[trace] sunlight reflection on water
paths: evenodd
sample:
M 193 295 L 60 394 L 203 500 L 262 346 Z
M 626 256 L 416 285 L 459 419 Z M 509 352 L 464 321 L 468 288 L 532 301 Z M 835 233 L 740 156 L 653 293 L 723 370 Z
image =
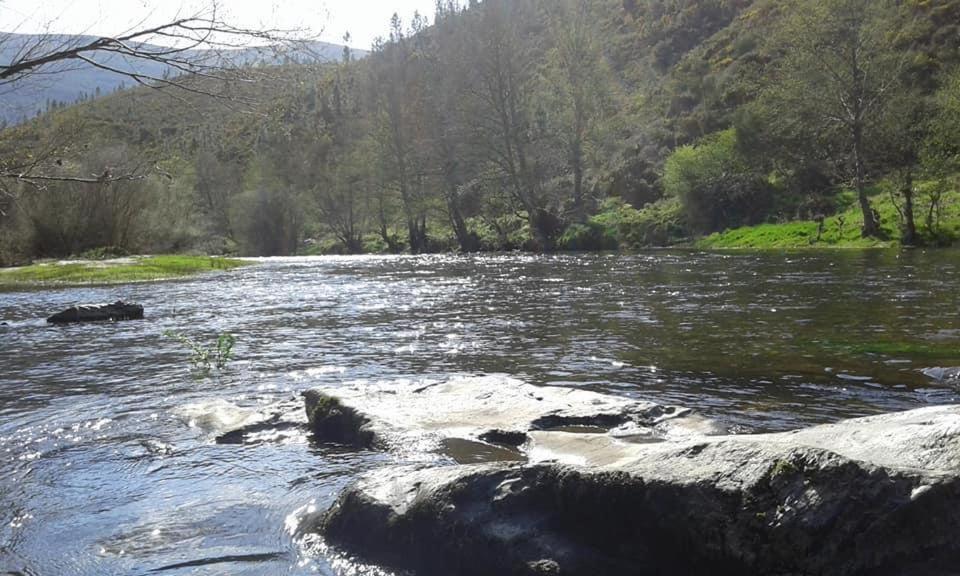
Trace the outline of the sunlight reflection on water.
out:
M 956 291 L 960 257 L 954 253 L 888 253 L 716 254 L 661 252 L 628 257 L 608 255 L 552 256 L 523 255 L 264 259 L 235 273 L 162 284 L 0 293 L 0 373 L 0 572 L 91 575 L 136 573 L 198 561 L 213 574 L 387 574 L 372 567 L 353 564 L 311 537 L 300 542 L 291 526 L 304 512 L 325 509 L 351 480 L 395 457 L 314 445 L 302 431 L 264 432 L 247 445 L 217 445 L 216 436 L 234 426 L 270 418 L 303 419 L 300 390 L 343 382 L 431 382 L 462 374 L 507 374 L 538 385 L 575 386 L 700 409 L 738 431 L 781 430 L 848 417 L 957 401 L 957 391 L 918 372 L 937 363 L 960 365 L 960 357 L 931 356 L 924 346 L 960 352 L 960 308 Z M 144 322 L 49 328 L 41 319 L 76 302 L 115 301 L 119 298 L 144 304 L 149 318 Z M 237 359 L 224 373 L 198 378 L 179 344 L 161 336 L 171 329 L 206 341 L 225 331 L 238 336 Z M 862 342 L 883 342 L 888 354 L 856 351 Z M 196 573 L 184 568 L 164 573 Z

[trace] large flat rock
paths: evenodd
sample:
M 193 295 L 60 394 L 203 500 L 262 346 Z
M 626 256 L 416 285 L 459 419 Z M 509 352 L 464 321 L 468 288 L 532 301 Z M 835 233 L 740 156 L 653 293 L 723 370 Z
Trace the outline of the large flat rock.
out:
M 593 464 L 621 457 L 616 447 L 627 442 L 648 442 L 724 432 L 714 423 L 685 408 L 661 406 L 650 402 L 606 395 L 581 389 L 533 386 L 502 376 L 459 378 L 427 385 L 359 384 L 310 390 L 304 394 L 308 420 L 319 440 L 402 452 L 408 457 L 440 451 L 455 455 L 469 453 L 469 443 L 503 448 L 492 458 L 534 461 L 552 460 L 583 464 Z M 569 444 L 569 438 L 592 437 L 594 444 L 589 452 Z
M 640 434 L 600 433 L 586 434 L 528 425 L 521 450 L 528 462 L 438 466 L 434 463 L 392 467 L 369 474 L 345 492 L 330 511 L 305 523 L 305 529 L 320 531 L 329 542 L 368 561 L 425 575 L 482 575 L 805 574 L 960 574 L 960 407 L 949 406 L 847 421 L 784 434 L 729 436 L 698 435 L 698 426 L 681 426 L 682 435 L 652 433 L 661 442 L 636 442 L 658 426 L 657 414 L 668 409 L 617 398 L 582 396 L 573 391 L 507 386 L 497 411 L 482 397 L 491 412 L 470 426 L 461 422 L 474 400 L 459 382 L 435 391 L 458 399 L 449 405 L 435 398 L 430 419 L 407 419 L 407 395 L 383 390 L 342 394 L 378 443 L 390 448 L 397 439 L 422 437 L 406 426 L 424 427 L 428 436 L 489 428 L 521 430 L 528 421 L 543 423 L 545 418 L 521 397 L 532 391 L 534 403 L 549 402 L 551 416 L 581 418 L 600 407 L 619 416 L 605 424 Z M 562 397 L 569 405 L 555 408 Z

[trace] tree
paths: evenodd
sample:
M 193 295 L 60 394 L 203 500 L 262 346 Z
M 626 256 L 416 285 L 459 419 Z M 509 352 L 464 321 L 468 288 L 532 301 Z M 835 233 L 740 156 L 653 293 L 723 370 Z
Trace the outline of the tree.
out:
M 425 92 L 426 106 L 422 109 L 425 114 L 422 123 L 425 127 L 425 163 L 433 166 L 448 220 L 461 252 L 474 252 L 480 249 L 479 235 L 469 229 L 464 212 L 464 198 L 468 193 L 471 181 L 476 177 L 475 163 L 469 151 L 468 138 L 470 122 L 467 108 L 464 104 L 469 98 L 471 58 L 462 39 L 469 31 L 457 0 L 442 0 L 437 3 L 435 25 L 429 37 L 430 43 L 422 59 L 421 80 L 434 88 Z
M 46 34 L 25 37 L 0 32 L 0 46 L 13 55 L 10 60 L 0 63 L 0 91 L 13 91 L 27 78 L 43 75 L 56 75 L 79 65 L 87 65 L 126 77 L 145 87 L 170 92 L 175 98 L 178 92 L 236 101 L 234 82 L 251 80 L 258 72 L 247 65 L 245 49 L 254 44 L 267 44 L 277 51 L 291 47 L 305 39 L 300 31 L 243 28 L 233 25 L 222 18 L 218 0 L 210 0 L 208 5 L 191 15 L 153 26 L 136 27 L 115 36 L 90 37 Z M 49 182 L 66 182 L 86 184 L 142 179 L 144 174 L 109 174 L 93 177 L 54 173 L 44 164 L 57 155 L 59 151 L 52 151 L 49 157 L 32 159 L 26 163 L 15 162 L 8 158 L 0 158 L 0 192 L 10 193 L 10 187 L 2 182 L 21 181 L 38 188 Z M 119 58 L 128 63 L 147 62 L 161 65 L 164 71 L 159 75 L 139 71 L 137 67 L 121 68 L 115 63 Z M 198 79 L 215 80 L 201 84 Z
M 611 106 L 613 94 L 610 72 L 601 48 L 595 17 L 591 12 L 590 3 L 579 0 L 560 0 L 549 14 L 550 30 L 553 47 L 548 81 L 559 101 L 554 105 L 559 116 L 559 132 L 573 176 L 573 213 L 575 222 L 584 222 L 587 210 L 584 195 L 584 184 L 588 150 L 598 139 L 597 129 Z
M 524 212 L 539 249 L 553 250 L 562 225 L 551 209 L 544 188 L 545 168 L 541 161 L 543 152 L 549 152 L 549 142 L 542 116 L 538 118 L 535 106 L 535 61 L 524 41 L 527 36 L 524 27 L 529 25 L 531 3 L 524 1 L 488 0 L 475 7 L 480 13 L 471 36 L 476 75 L 472 111 L 476 144 L 486 152 L 490 165 L 503 183 L 502 188 L 509 191 L 514 200 Z
M 809 145 L 814 146 L 831 140 L 836 163 L 851 179 L 856 190 L 864 221 L 862 231 L 864 238 L 880 235 L 880 226 L 867 195 L 872 161 L 870 146 L 891 110 L 891 104 L 902 87 L 904 52 L 894 46 L 895 27 L 898 20 L 898 3 L 894 0 L 835 0 L 815 2 L 793 0 L 786 8 L 787 13 L 776 39 L 783 55 L 767 97 L 774 106 L 780 121 L 813 135 Z
M 423 180 L 416 149 L 418 122 L 419 87 L 413 72 L 415 54 L 398 14 L 393 14 L 389 41 L 375 46 L 372 87 L 376 95 L 378 123 L 378 137 L 387 166 L 386 172 L 391 176 L 400 195 L 407 226 L 409 248 L 414 254 L 423 252 L 427 249 L 426 206 L 423 196 Z
M 953 175 L 960 172 L 960 142 L 956 139 L 960 131 L 960 68 L 943 76 L 941 86 L 934 97 L 933 112 L 928 119 L 929 130 L 923 153 L 924 166 L 935 176 Z
M 889 190 L 892 202 L 899 215 L 901 232 L 901 243 L 906 246 L 916 246 L 921 242 L 916 223 L 916 194 L 915 177 L 920 164 L 923 147 L 931 128 L 930 123 L 926 120 L 932 115 L 928 99 L 916 91 L 903 89 L 891 102 L 891 110 L 878 130 L 877 153 L 882 158 L 884 166 L 891 171 L 892 185 Z
M 921 165 L 925 175 L 933 180 L 926 192 L 928 203 L 927 213 L 925 219 L 928 232 L 935 239 L 939 232 L 938 227 L 944 191 L 952 185 L 956 186 L 960 172 L 960 142 L 956 139 L 960 131 L 960 69 L 956 69 L 942 76 L 941 86 L 934 96 L 932 103 L 932 112 L 925 122 L 926 138 L 920 150 Z
M 325 82 L 321 87 L 320 102 L 317 108 L 320 117 L 313 122 L 317 133 L 307 135 L 302 145 L 315 151 L 312 164 L 320 168 L 320 173 L 304 185 L 311 187 L 320 219 L 329 229 L 348 253 L 354 254 L 363 252 L 363 242 L 371 194 L 376 182 L 370 147 L 362 138 L 369 128 L 363 116 L 353 75 L 354 71 L 345 55 L 343 62 L 327 72 Z

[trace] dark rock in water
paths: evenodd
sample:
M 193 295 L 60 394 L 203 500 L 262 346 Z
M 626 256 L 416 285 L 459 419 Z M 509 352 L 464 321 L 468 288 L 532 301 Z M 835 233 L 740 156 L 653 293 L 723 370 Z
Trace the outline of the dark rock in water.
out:
M 342 494 L 335 506 L 323 515 L 305 520 L 301 530 L 322 532 L 328 542 L 367 561 L 425 576 L 558 575 L 568 576 L 674 574 L 749 575 L 845 575 L 960 574 L 960 406 L 945 406 L 848 421 L 789 433 L 739 436 L 669 435 L 656 442 L 631 443 L 614 434 L 529 429 L 524 447 L 529 462 L 429 467 L 395 467 L 369 473 Z M 490 403 L 483 384 L 445 385 L 452 401 L 431 398 L 432 414 L 407 406 L 411 395 L 367 388 L 369 413 L 349 390 L 340 397 L 384 446 L 401 449 L 396 440 L 424 439 L 426 434 L 514 429 L 494 424 L 544 422 L 522 398 L 532 387 L 501 384 L 505 401 Z M 558 409 L 551 390 L 533 393 L 558 421 L 586 424 L 585 413 L 599 406 L 602 423 L 612 424 L 610 414 L 625 408 L 635 426 L 650 425 L 621 399 L 576 396 L 576 406 Z M 421 430 L 411 435 L 402 428 L 416 424 Z
M 528 438 L 526 432 L 498 430 L 489 431 L 479 435 L 479 439 L 485 442 L 504 446 L 519 447 L 527 442 Z
M 146 439 L 139 442 L 139 443 L 146 451 L 148 455 L 161 457 L 173 455 L 175 451 L 173 445 L 154 439 Z
M 306 409 L 309 427 L 319 441 L 353 446 L 359 448 L 372 448 L 375 444 L 376 439 L 372 431 L 367 428 L 369 420 L 357 412 L 354 408 L 344 405 L 338 398 L 317 390 L 312 390 L 304 393 Z
M 63 324 L 89 322 L 140 320 L 144 318 L 144 308 L 139 305 L 129 304 L 119 301 L 113 304 L 94 306 L 76 306 L 47 318 L 47 323 L 58 324 Z

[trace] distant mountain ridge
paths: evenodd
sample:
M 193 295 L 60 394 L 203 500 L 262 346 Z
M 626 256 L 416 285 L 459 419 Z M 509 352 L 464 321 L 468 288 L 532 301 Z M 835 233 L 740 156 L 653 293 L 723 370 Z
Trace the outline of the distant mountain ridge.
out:
M 57 74 L 36 74 L 14 84 L 0 87 L 0 125 L 17 124 L 55 107 L 66 106 L 133 86 L 134 82 L 131 78 L 77 60 L 51 65 L 48 70 Z M 231 62 L 279 64 L 289 60 L 304 62 L 335 62 L 343 57 L 344 45 L 324 42 L 311 42 L 296 50 L 280 53 L 272 47 L 257 47 L 239 50 L 231 55 Z M 56 45 L 84 43 L 95 40 L 95 36 L 67 35 L 35 35 L 0 32 L 0 62 L 9 63 L 23 48 L 41 40 Z M 125 72 L 135 72 L 148 76 L 160 78 L 177 72 L 172 68 L 158 62 L 126 59 L 115 54 L 93 53 L 92 59 Z M 353 58 L 364 58 L 367 51 L 351 48 Z

